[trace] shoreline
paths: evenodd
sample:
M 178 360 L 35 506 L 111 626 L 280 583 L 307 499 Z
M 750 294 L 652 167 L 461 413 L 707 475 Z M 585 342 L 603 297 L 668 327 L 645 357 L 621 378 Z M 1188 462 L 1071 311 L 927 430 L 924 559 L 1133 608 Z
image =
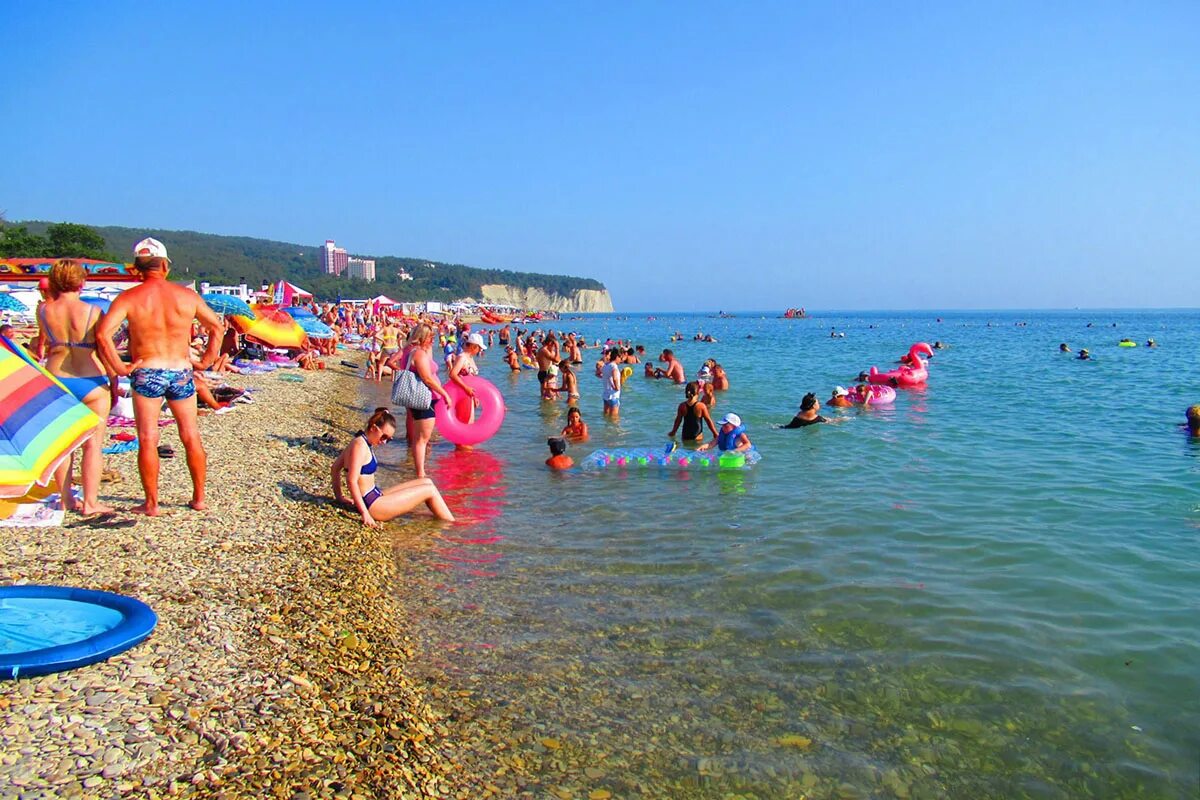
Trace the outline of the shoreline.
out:
M 8 746 L 0 758 L 0 795 L 46 791 L 62 797 L 133 794 L 143 796 L 269 793 L 289 797 L 473 797 L 485 791 L 479 776 L 467 776 L 453 755 L 454 738 L 440 699 L 408 676 L 407 666 L 420 652 L 400 621 L 408 614 L 396 592 L 395 527 L 370 530 L 329 504 L 328 465 L 354 429 L 357 374 L 342 368 L 304 374 L 303 384 L 266 376 L 229 376 L 230 384 L 254 386 L 257 401 L 228 415 L 203 417 L 200 427 L 209 456 L 209 513 L 182 509 L 191 485 L 174 426 L 163 428 L 162 442 L 176 448 L 177 458 L 162 461 L 163 515 L 123 531 L 75 527 L 80 518 L 69 515 L 66 528 L 6 530 L 0 581 L 76 585 L 130 594 L 148 603 L 160 617 L 158 627 L 145 642 L 102 663 L 47 676 L 0 683 L 0 731 Z M 101 497 L 125 510 L 140 499 L 135 454 L 109 457 L 123 481 L 102 486 Z

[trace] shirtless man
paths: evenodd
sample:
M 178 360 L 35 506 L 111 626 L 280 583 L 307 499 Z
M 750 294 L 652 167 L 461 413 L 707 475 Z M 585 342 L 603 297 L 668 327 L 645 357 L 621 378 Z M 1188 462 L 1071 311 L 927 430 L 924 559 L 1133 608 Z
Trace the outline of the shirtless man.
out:
M 538 378 L 542 396 L 546 397 L 548 385 L 552 377 L 550 367 L 561 361 L 558 341 L 552 331 L 547 336 L 543 345 L 537 352 Z
M 168 282 L 170 264 L 165 245 L 149 237 L 134 246 L 134 269 L 142 283 L 120 294 L 97 325 L 96 338 L 99 355 L 110 370 L 120 376 L 131 377 L 136 428 L 139 441 L 138 466 L 146 501 L 132 510 L 150 516 L 158 515 L 159 439 L 159 419 L 162 401 L 165 397 L 175 419 L 193 483 L 193 494 L 189 506 L 195 510 L 206 510 L 205 495 L 206 459 L 198 428 L 193 369 L 205 369 L 217 359 L 224 328 L 218 317 L 195 292 Z M 199 363 L 192 363 L 188 346 L 192 321 L 197 319 L 209 335 L 207 347 Z M 130 365 L 121 361 L 113 341 L 113 334 L 128 319 Z
M 682 363 L 675 358 L 672 350 L 668 349 L 664 349 L 658 360 L 668 365 L 665 369 L 660 368 L 655 370 L 655 378 L 666 378 L 671 380 L 678 384 L 685 384 L 686 380 L 685 371 Z

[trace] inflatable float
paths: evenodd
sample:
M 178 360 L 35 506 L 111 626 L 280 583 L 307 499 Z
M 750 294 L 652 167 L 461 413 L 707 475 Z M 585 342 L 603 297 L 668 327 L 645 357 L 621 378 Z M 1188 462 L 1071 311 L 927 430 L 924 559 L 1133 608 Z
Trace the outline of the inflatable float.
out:
M 868 387 L 853 387 L 846 396 L 854 405 L 864 405 L 866 394 L 870 394 L 870 405 L 886 405 L 894 402 L 897 394 L 895 389 L 887 385 L 876 384 Z
M 895 369 L 885 372 L 880 372 L 873 366 L 869 369 L 868 378 L 869 383 L 874 384 L 905 388 L 911 388 L 923 386 L 928 378 L 927 362 L 920 356 L 933 357 L 933 351 L 930 345 L 924 342 L 913 344 L 908 353 L 908 363 Z
M 1118 344 L 1119 347 L 1124 347 L 1129 348 L 1138 347 L 1138 343 L 1130 340 L 1121 340 Z
M 689 451 L 680 449 L 666 454 L 662 449 L 646 448 L 602 449 L 593 452 L 580 462 L 581 468 L 619 468 L 660 467 L 680 469 L 739 469 L 751 466 L 761 460 L 759 452 L 753 448 L 745 452 Z
M 474 421 L 470 421 L 474 403 L 469 395 L 456 383 L 448 382 L 444 385 L 453 402 L 453 414 L 444 402 L 434 403 L 436 427 L 441 436 L 456 445 L 472 446 L 490 439 L 500 428 L 506 412 L 503 396 L 492 383 L 478 376 L 460 376 L 463 381 L 475 391 L 475 399 L 478 403 L 478 413 Z
M 42 675 L 75 668 L 104 660 L 143 641 L 156 626 L 157 616 L 146 604 L 132 597 L 100 591 L 61 586 L 23 585 L 0 587 L 0 678 L 14 679 Z

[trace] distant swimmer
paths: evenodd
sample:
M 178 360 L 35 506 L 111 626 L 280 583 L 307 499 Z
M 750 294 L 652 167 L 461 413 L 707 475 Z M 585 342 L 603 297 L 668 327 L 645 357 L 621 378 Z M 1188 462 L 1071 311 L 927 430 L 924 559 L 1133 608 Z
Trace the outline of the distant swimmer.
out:
M 1060 343 L 1059 348 L 1059 352 L 1064 353 L 1071 353 L 1073 352 L 1067 343 Z
M 1077 358 L 1079 360 L 1090 360 L 1090 353 L 1088 349 L 1084 348 L 1079 351 Z
M 1200 404 L 1196 404 L 1188 408 L 1186 414 L 1186 427 L 1190 435 L 1194 437 L 1200 437 Z
M 1146 347 L 1153 348 L 1157 347 L 1156 341 L 1152 338 L 1147 340 Z
M 573 460 L 565 454 L 568 444 L 565 438 L 557 437 L 547 439 L 547 443 L 552 456 L 545 461 L 546 465 L 552 469 L 559 470 L 563 470 L 570 469 L 574 464 Z

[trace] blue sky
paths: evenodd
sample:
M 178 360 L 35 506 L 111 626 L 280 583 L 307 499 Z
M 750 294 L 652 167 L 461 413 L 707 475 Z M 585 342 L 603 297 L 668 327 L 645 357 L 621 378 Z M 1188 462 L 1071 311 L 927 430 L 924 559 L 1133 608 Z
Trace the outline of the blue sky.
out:
M 604 280 L 622 309 L 925 308 L 1197 306 L 1200 283 L 1200 2 L 1171 3 L 346 3 L 8 3 L 4 12 L 4 89 L 0 91 L 0 207 L 9 217 L 187 229 L 312 243 L 332 237 L 355 253 L 416 256 L 481 266 L 581 275 Z

